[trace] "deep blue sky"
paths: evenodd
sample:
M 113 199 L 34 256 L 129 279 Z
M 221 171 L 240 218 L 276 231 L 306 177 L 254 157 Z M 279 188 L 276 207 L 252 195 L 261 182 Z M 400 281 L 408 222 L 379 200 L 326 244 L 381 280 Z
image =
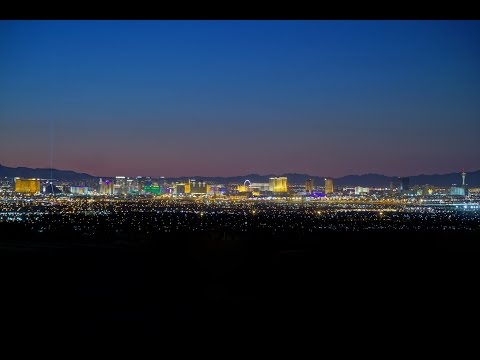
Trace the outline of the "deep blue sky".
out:
M 374 172 L 397 176 L 480 169 L 480 22 L 443 21 L 30 21 L 0 21 L 0 163 L 9 166 L 50 167 L 52 138 L 54 151 L 53 167 L 88 172 L 95 175 L 212 176 L 298 172 L 324 176 L 336 176 Z

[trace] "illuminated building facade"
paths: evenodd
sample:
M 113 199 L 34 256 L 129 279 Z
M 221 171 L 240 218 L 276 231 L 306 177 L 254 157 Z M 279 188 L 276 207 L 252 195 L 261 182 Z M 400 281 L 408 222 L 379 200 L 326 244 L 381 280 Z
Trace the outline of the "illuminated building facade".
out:
M 210 185 L 209 188 L 209 194 L 212 195 L 223 195 L 226 191 L 226 189 L 224 185 Z
M 285 177 L 274 177 L 269 179 L 269 190 L 275 193 L 285 193 L 288 191 L 287 188 L 287 178 Z
M 137 192 L 135 191 L 136 189 L 135 184 L 135 180 L 130 178 L 127 178 L 127 193 L 131 194 Z
M 453 196 L 465 196 L 466 194 L 465 188 L 464 187 L 452 186 L 451 188 L 450 186 L 449 194 Z
M 113 195 L 114 193 L 114 184 L 112 181 L 108 180 L 103 181 L 101 177 L 99 183 L 99 193 L 103 195 Z
M 333 179 L 331 178 L 325 178 L 325 194 L 330 194 L 334 192 L 334 188 Z
M 307 179 L 305 183 L 305 191 L 308 193 L 312 193 L 313 191 L 313 179 Z
M 433 187 L 429 185 L 424 185 L 422 186 L 417 186 L 413 187 L 414 193 L 418 196 L 428 196 L 433 194 Z
M 270 184 L 268 183 L 253 183 L 250 185 L 250 189 L 254 192 L 264 192 L 269 191 L 270 187 Z
M 143 192 L 145 186 L 150 186 L 152 185 L 152 181 L 150 177 L 137 176 L 134 183 L 136 188 L 138 192 Z
M 80 195 L 87 195 L 89 192 L 89 188 L 84 186 L 71 186 L 70 188 L 70 192 L 71 194 Z
M 241 193 L 250 193 L 256 196 L 260 195 L 261 194 L 265 194 L 270 191 L 270 183 L 252 183 L 251 184 L 249 180 L 246 180 L 243 185 L 236 185 L 234 189 Z
M 359 195 L 368 194 L 370 189 L 367 187 L 361 187 L 357 186 L 359 187 L 355 187 L 355 195 Z
M 190 193 L 193 194 L 207 194 L 209 191 L 209 185 L 205 183 L 207 182 L 202 181 L 190 180 Z
M 41 188 L 40 181 L 40 179 L 27 179 L 15 178 L 15 192 L 32 194 L 39 193 Z
M 146 194 L 147 193 L 155 195 L 159 195 L 162 194 L 162 188 L 158 185 L 146 185 L 143 190 Z
M 122 194 L 122 195 L 127 193 L 127 178 L 124 176 L 116 176 L 115 180 L 114 189 L 114 194 Z

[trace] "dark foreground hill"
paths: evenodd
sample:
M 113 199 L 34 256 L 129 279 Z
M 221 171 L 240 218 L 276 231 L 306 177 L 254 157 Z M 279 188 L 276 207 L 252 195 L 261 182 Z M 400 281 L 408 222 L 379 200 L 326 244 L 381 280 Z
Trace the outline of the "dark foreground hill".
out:
M 48 238 L 2 225 L 3 242 L 0 251 L 0 270 L 3 275 L 2 300 L 5 311 L 2 326 L 8 326 L 11 334 L 20 334 L 22 338 L 47 334 L 51 336 L 132 338 L 137 336 L 159 338 L 197 336 L 208 331 L 209 336 L 243 329 L 251 335 L 273 330 L 307 332 L 312 326 L 334 337 L 347 331 L 361 333 L 367 324 L 384 333 L 408 325 L 410 336 L 418 330 L 413 324 L 421 322 L 422 326 L 442 326 L 458 319 L 471 317 L 480 300 L 475 284 L 480 274 L 478 232 L 398 232 L 376 231 L 350 232 L 325 232 L 313 235 L 242 233 L 207 232 L 199 234 L 165 234 L 154 241 L 126 243 L 112 235 L 110 243 L 99 246 L 79 243 L 80 239 L 65 239 L 61 232 L 50 234 Z

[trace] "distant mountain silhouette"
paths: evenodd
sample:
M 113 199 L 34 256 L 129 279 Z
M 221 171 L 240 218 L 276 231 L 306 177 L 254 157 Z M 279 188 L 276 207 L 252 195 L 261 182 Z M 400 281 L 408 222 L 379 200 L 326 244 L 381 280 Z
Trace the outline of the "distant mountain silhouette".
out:
M 268 182 L 270 177 L 279 176 L 287 176 L 289 184 L 304 184 L 307 179 L 312 178 L 315 185 L 324 184 L 325 177 L 294 173 L 288 173 L 279 175 L 271 174 L 266 175 L 250 174 L 242 176 L 224 177 L 214 177 L 194 176 L 170 178 L 165 178 L 166 181 L 181 181 L 191 179 L 202 180 L 217 183 L 243 183 L 247 178 L 251 182 Z M 389 187 L 391 182 L 398 182 L 399 178 L 395 177 L 378 174 L 365 174 L 363 175 L 350 175 L 334 179 L 335 186 L 352 186 Z M 459 172 L 454 173 L 410 176 L 410 186 L 427 184 L 435 186 L 450 186 L 454 184 L 460 185 L 462 180 Z M 0 165 L 0 177 L 14 177 L 35 178 L 50 179 L 50 169 L 37 169 L 23 167 L 13 168 Z M 73 171 L 53 169 L 53 178 L 58 180 L 73 181 L 92 179 L 100 178 L 84 173 L 78 173 Z M 480 187 L 480 170 L 472 172 L 468 172 L 466 178 L 466 183 L 471 187 Z M 111 178 L 111 176 L 106 176 L 103 178 Z
M 209 181 L 217 183 L 242 183 L 247 179 L 252 182 L 268 182 L 270 177 L 279 176 L 287 176 L 289 184 L 304 184 L 307 179 L 313 179 L 315 185 L 324 185 L 325 177 L 294 173 L 288 173 L 279 175 L 271 174 L 267 175 L 249 174 L 244 176 L 224 177 L 204 177 L 200 176 L 173 178 L 166 178 L 167 181 L 181 181 L 191 179 Z M 363 175 L 350 175 L 338 178 L 334 178 L 334 186 L 343 186 L 389 187 L 391 182 L 397 183 L 400 177 L 395 177 L 378 174 L 365 174 Z M 459 172 L 457 173 L 410 176 L 410 186 L 427 184 L 435 186 L 450 186 L 453 184 L 461 184 L 461 176 Z M 480 186 L 480 170 L 467 173 L 466 182 L 469 186 Z
M 52 173 L 50 169 L 33 168 L 21 167 L 14 168 L 0 165 L 0 177 L 10 177 L 33 178 L 50 179 L 52 175 L 53 179 L 69 181 L 81 180 L 90 179 L 94 179 L 97 177 L 84 173 L 78 173 L 73 171 L 53 169 Z

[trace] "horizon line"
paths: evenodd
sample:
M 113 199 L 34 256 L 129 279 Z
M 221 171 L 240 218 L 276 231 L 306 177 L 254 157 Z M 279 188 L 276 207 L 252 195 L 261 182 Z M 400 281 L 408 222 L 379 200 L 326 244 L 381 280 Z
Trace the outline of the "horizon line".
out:
M 272 173 L 266 174 L 251 173 L 243 175 L 233 175 L 229 176 L 215 175 L 192 175 L 170 176 L 160 176 L 138 175 L 134 176 L 124 175 L 104 176 L 94 175 L 85 171 L 64 169 L 60 169 L 45 167 L 47 168 L 36 167 L 36 168 L 24 166 L 19 166 L 15 167 L 11 166 L 6 166 L 0 163 L 0 167 L 5 167 L 14 169 L 23 168 L 35 170 L 44 170 L 67 171 L 73 172 L 79 174 L 84 174 L 98 178 L 114 178 L 117 176 L 126 176 L 134 178 L 138 176 L 156 178 L 196 178 L 221 178 L 242 177 L 246 177 L 250 175 L 263 176 L 280 176 L 290 174 L 305 175 L 313 177 L 328 178 L 336 179 L 351 176 L 379 175 L 380 176 L 400 178 L 404 177 L 427 176 L 439 176 L 453 174 L 457 173 L 461 174 L 464 170 L 453 171 L 445 173 L 439 173 L 427 174 L 423 173 L 415 175 L 400 176 L 396 175 L 388 175 L 370 172 L 361 174 L 350 174 L 336 177 L 315 175 L 306 173 L 290 172 L 285 172 L 277 174 Z M 465 171 L 466 174 L 479 171 L 480 169 L 470 171 Z

